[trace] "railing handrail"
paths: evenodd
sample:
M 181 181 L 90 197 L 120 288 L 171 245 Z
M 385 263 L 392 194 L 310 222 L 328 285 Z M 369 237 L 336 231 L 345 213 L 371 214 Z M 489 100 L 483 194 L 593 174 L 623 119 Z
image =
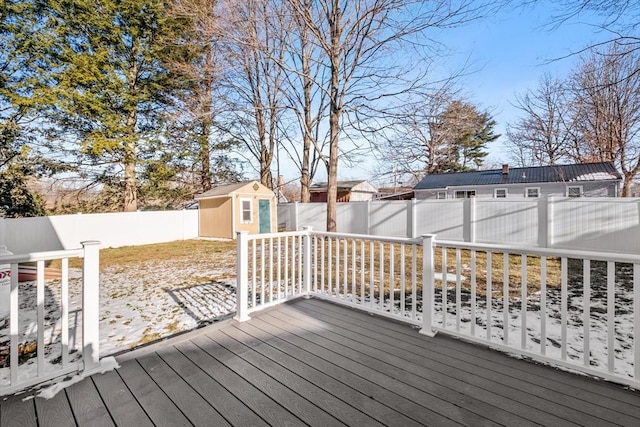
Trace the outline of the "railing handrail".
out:
M 80 258 L 84 257 L 84 248 L 77 248 L 79 249 L 62 250 L 42 252 L 36 252 L 24 254 L 20 254 L 0 256 L 0 264 L 10 264 L 30 262 L 45 261 L 63 258 L 72 258 L 76 257 Z
M 472 243 L 468 242 L 436 239 L 435 242 L 436 246 L 475 250 L 507 253 L 514 254 L 523 254 L 553 257 L 576 258 L 603 261 L 609 261 L 636 264 L 640 263 L 640 255 L 636 255 L 624 253 L 600 252 L 569 249 L 557 248 L 543 248 L 532 246 L 526 247 L 514 245 L 478 243 Z
M 267 233 L 255 234 L 250 234 L 249 235 L 247 231 L 246 237 L 247 241 L 259 240 L 264 239 L 283 237 L 300 236 L 308 235 L 308 231 L 288 231 L 286 232 Z
M 338 238 L 346 238 L 360 240 L 373 240 L 377 242 L 397 243 L 414 244 L 421 244 L 423 239 L 419 238 L 408 238 L 385 236 L 378 236 L 363 234 L 342 233 L 336 232 L 332 232 L 312 231 L 310 235 Z

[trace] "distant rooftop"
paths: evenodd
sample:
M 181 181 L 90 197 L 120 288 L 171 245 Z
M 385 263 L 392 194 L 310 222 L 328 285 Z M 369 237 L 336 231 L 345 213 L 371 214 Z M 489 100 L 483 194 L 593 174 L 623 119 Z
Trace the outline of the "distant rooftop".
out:
M 353 180 L 349 181 L 337 181 L 337 189 L 345 191 L 346 190 L 350 190 L 359 185 L 368 182 L 365 180 Z M 328 182 L 320 182 L 311 185 L 310 191 L 327 191 Z
M 593 163 L 514 168 L 509 168 L 479 171 L 446 173 L 440 174 L 430 174 L 426 176 L 415 186 L 413 190 L 432 189 L 437 189 L 449 187 L 489 185 L 522 184 L 552 182 L 581 182 L 588 181 L 621 180 L 622 178 L 612 162 Z

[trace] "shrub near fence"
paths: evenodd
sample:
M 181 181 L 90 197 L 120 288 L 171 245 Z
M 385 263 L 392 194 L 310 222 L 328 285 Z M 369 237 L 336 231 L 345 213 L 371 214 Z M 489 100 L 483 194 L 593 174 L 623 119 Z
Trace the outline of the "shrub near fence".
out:
M 486 198 L 435 200 L 379 201 L 339 203 L 337 211 L 337 232 L 398 237 L 415 238 L 423 234 L 436 234 L 442 239 L 465 242 L 516 245 L 529 245 L 540 248 L 555 248 L 640 254 L 640 198 L 569 198 L 546 197 L 533 199 L 521 198 L 496 199 Z M 326 203 L 293 203 L 278 205 L 279 230 L 301 230 L 303 226 L 311 226 L 316 230 L 326 230 Z

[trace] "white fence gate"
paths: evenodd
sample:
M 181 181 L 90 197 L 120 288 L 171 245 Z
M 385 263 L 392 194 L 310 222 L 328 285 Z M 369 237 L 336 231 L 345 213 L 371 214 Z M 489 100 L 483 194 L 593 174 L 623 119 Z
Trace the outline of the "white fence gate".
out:
M 438 200 L 382 201 L 339 203 L 337 209 L 337 232 L 396 237 L 415 238 L 423 234 L 437 234 L 441 239 L 465 242 L 531 246 L 542 248 L 555 248 L 640 254 L 640 198 L 571 198 L 545 197 L 534 199 L 485 199 L 481 198 Z M 311 226 L 316 230 L 326 230 L 326 203 L 293 203 L 278 205 L 279 230 L 299 230 L 304 226 Z

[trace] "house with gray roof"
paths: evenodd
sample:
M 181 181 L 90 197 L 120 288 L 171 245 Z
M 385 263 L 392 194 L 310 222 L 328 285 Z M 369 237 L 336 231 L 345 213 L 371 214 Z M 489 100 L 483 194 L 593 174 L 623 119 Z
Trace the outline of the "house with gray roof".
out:
M 618 197 L 622 177 L 611 162 L 599 162 L 595 163 L 557 165 L 534 167 L 512 168 L 505 164 L 501 169 L 437 174 L 428 174 L 413 188 L 416 199 L 438 199 L 475 197 L 490 198 L 538 197 L 545 196 L 572 197 Z

